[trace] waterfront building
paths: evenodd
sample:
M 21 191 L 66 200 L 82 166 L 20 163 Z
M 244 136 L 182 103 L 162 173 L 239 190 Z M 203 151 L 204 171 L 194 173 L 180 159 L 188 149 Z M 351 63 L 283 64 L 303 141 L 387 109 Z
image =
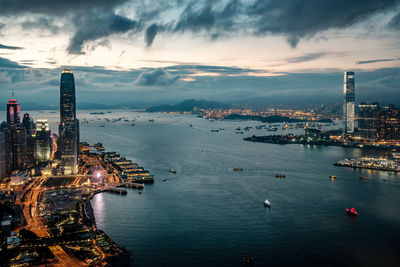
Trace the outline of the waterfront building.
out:
M 51 151 L 52 143 L 51 136 L 51 132 L 49 127 L 49 123 L 47 119 L 38 119 L 36 122 L 36 133 L 34 139 L 34 157 L 37 162 L 46 162 L 50 160 Z
M 359 136 L 367 139 L 371 139 L 372 140 L 377 138 L 378 136 L 379 117 L 380 113 L 380 109 L 379 104 L 375 102 L 375 103 L 370 104 L 363 102 L 359 105 L 358 122 L 358 132 Z
M 379 140 L 392 141 L 396 141 L 400 140 L 400 127 L 399 109 L 398 109 L 393 105 L 389 105 L 383 107 L 379 117 L 378 136 Z
M 61 74 L 60 89 L 60 113 L 59 136 L 59 147 L 61 163 L 65 174 L 72 174 L 77 172 L 77 168 L 79 143 L 79 122 L 76 118 L 76 108 L 75 85 L 73 72 L 69 69 L 64 69 Z
M 318 129 L 311 128 L 307 128 L 305 129 L 305 133 L 306 141 L 309 142 L 316 141 L 320 141 L 325 142 L 330 140 L 330 136 L 329 132 L 322 131 Z
M 345 72 L 344 75 L 344 100 L 343 115 L 345 126 L 345 134 L 353 134 L 355 125 L 354 126 L 355 104 L 355 77 L 354 72 Z

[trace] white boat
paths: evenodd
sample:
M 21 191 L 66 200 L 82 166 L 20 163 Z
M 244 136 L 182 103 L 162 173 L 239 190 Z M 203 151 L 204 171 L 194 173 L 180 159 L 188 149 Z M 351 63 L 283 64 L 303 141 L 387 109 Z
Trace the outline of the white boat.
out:
M 264 204 L 266 207 L 270 207 L 270 202 L 267 200 L 265 200 Z

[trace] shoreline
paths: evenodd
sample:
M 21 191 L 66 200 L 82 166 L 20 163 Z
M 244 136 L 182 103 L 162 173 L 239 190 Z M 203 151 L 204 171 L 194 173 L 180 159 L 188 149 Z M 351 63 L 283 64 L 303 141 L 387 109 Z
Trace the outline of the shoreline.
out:
M 106 238 L 108 242 L 113 244 L 113 246 L 117 247 L 122 252 L 115 255 L 108 256 L 104 259 L 112 266 L 129 266 L 129 267 L 134 265 L 133 257 L 133 253 L 129 251 L 124 247 L 115 242 L 104 230 L 97 228 L 96 221 L 92 205 L 91 206 L 91 201 L 96 194 L 108 192 L 105 190 L 95 190 L 90 193 L 87 198 L 81 200 L 84 201 L 81 203 L 83 211 L 84 221 L 86 221 L 95 233 L 98 233 Z M 103 254 L 106 252 L 102 250 Z

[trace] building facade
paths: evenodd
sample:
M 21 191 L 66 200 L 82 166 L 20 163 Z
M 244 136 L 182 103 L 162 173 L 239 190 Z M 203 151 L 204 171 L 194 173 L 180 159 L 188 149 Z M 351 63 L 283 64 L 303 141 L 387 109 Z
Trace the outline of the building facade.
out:
M 38 119 L 36 122 L 36 131 L 34 139 L 34 157 L 37 162 L 46 162 L 50 160 L 52 140 L 51 139 L 51 132 L 49 127 L 49 123 L 47 119 Z
M 392 141 L 399 141 L 400 139 L 400 114 L 399 109 L 392 105 L 388 105 L 383 107 L 379 117 L 378 136 L 379 140 Z
M 344 100 L 343 115 L 345 127 L 345 134 L 352 134 L 354 133 L 355 123 L 355 89 L 355 77 L 354 72 L 345 72 L 344 75 Z
M 76 106 L 75 85 L 73 72 L 68 69 L 64 69 L 61 74 L 60 89 L 60 113 L 59 136 L 59 146 L 58 146 L 60 153 L 61 164 L 64 169 L 64 174 L 72 174 L 77 172 L 79 137 L 79 122 L 76 118 Z
M 373 140 L 377 139 L 378 135 L 379 118 L 380 112 L 380 108 L 378 103 L 374 103 L 370 104 L 363 102 L 359 105 L 358 122 L 358 133 L 360 137 Z

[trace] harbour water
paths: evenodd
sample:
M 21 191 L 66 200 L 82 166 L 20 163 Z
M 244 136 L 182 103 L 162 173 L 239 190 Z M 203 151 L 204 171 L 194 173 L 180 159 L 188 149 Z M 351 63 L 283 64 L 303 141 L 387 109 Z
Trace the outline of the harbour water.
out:
M 400 264 L 400 175 L 395 173 L 337 167 L 332 164 L 342 159 L 379 155 L 383 152 L 353 148 L 294 145 L 281 145 L 246 142 L 241 139 L 254 134 L 260 135 L 272 133 L 254 128 L 260 122 L 208 121 L 192 115 L 152 114 L 136 112 L 129 110 L 114 110 L 103 115 L 90 115 L 88 111 L 79 111 L 81 140 L 91 143 L 102 142 L 107 151 L 116 151 L 151 171 L 157 181 L 152 185 L 146 185 L 142 195 L 130 188 L 126 196 L 104 193 L 96 195 L 92 201 L 97 226 L 105 231 L 115 241 L 133 253 L 136 266 L 245 266 L 242 257 L 243 250 L 255 257 L 255 266 L 310 266 L 314 265 L 367 266 L 394 266 Z M 58 115 L 46 112 L 31 112 L 34 119 L 51 117 L 51 127 L 55 130 Z M 359 215 L 355 218 L 346 217 L 345 208 L 355 207 Z M 128 121 L 108 122 L 103 119 L 122 118 L 129 120 L 136 119 L 134 127 Z M 235 134 L 236 127 L 254 126 L 243 134 Z M 275 133 L 301 133 L 301 129 L 279 130 Z M 271 202 L 271 208 L 265 208 L 263 204 L 266 198 Z M 286 178 L 280 179 L 274 178 L 277 173 L 285 174 Z M 329 180 L 329 175 L 337 175 L 336 181 Z M 369 180 L 359 180 L 358 176 L 366 176 Z M 176 170 L 176 175 L 167 171 L 172 168 Z M 217 133 L 209 130 L 224 128 Z M 233 168 L 244 168 L 234 172 Z

